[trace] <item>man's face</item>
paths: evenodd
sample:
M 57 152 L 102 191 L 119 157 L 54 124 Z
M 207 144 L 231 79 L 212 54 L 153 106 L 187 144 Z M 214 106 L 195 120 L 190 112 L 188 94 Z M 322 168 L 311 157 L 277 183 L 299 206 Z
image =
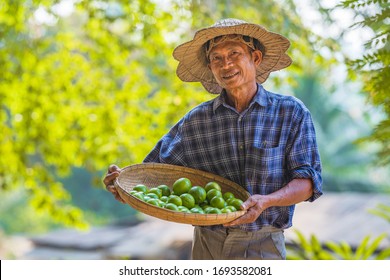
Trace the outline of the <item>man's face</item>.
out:
M 256 83 L 256 68 L 261 62 L 262 58 L 262 54 L 259 50 L 251 51 L 248 46 L 240 42 L 234 41 L 226 41 L 220 44 L 219 44 L 212 48 L 209 54 L 209 67 L 218 83 L 222 87 L 229 91 L 240 88 L 242 88 L 250 84 Z

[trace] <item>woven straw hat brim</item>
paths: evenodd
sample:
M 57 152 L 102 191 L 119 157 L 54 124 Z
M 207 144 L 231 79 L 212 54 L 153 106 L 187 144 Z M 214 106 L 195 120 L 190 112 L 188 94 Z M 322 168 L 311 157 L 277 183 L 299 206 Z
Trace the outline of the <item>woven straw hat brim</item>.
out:
M 222 35 L 239 34 L 249 36 L 254 38 L 261 42 L 265 48 L 265 54 L 261 63 L 257 69 L 256 79 L 258 83 L 263 83 L 269 76 L 270 72 L 279 70 L 288 67 L 292 62 L 291 58 L 285 53 L 291 44 L 288 39 L 281 35 L 276 33 L 270 32 L 260 25 L 248 23 L 240 20 L 230 19 L 221 21 L 221 24 L 199 30 L 195 35 L 193 40 L 180 45 L 173 51 L 173 56 L 179 63 L 176 73 L 181 80 L 187 82 L 201 82 L 208 92 L 219 94 L 223 90 L 218 84 L 207 64 L 208 64 L 203 46 L 208 40 Z

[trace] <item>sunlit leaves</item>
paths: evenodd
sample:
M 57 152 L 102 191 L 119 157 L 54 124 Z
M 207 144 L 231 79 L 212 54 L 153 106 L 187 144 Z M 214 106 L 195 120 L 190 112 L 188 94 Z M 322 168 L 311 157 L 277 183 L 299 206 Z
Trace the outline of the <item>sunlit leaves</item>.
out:
M 381 247 L 381 243 L 387 236 L 387 234 L 382 234 L 375 238 L 371 238 L 370 236 L 365 236 L 359 245 L 355 248 L 343 241 L 337 243 L 332 241 L 324 242 L 326 245 L 322 245 L 315 235 L 311 235 L 309 240 L 300 231 L 296 230 L 297 239 L 292 241 L 292 245 L 287 246 L 290 252 L 287 257 L 288 259 L 319 260 L 367 260 L 371 259 L 380 260 L 388 259 L 390 256 L 390 249 Z
M 50 213 L 53 218 L 68 225 L 85 226 L 80 210 L 70 206 L 71 198 L 57 179 L 70 174 L 71 167 L 81 167 L 91 171 L 104 170 L 111 163 L 125 165 L 141 161 L 154 144 L 178 118 L 198 102 L 188 103 L 195 99 L 186 90 L 182 90 L 183 97 L 175 98 L 180 83 L 174 74 L 176 65 L 171 57 L 173 46 L 161 34 L 166 34 L 180 23 L 168 24 L 172 18 L 171 13 L 161 11 L 154 2 L 140 1 L 126 1 L 115 3 L 81 1 L 76 7 L 73 14 L 66 18 L 59 17 L 52 9 L 56 1 L 34 2 L 11 1 L 2 4 L 0 12 L 0 29 L 2 36 L 0 42 L 0 60 L 2 67 L 0 85 L 2 136 L 0 144 L 0 185 L 2 190 L 23 187 L 29 190 L 31 203 L 37 210 Z M 49 24 L 36 18 L 38 10 L 56 18 Z
M 351 76 L 355 77 L 358 75 L 363 81 L 363 86 L 368 95 L 370 103 L 383 109 L 385 114 L 385 119 L 379 123 L 370 137 L 364 138 L 370 141 L 380 143 L 383 147 L 378 154 L 380 163 L 384 165 L 390 163 L 390 135 L 389 130 L 390 102 L 388 89 L 390 88 L 390 52 L 389 37 L 390 31 L 389 24 L 390 8 L 387 1 L 381 0 L 351 0 L 340 3 L 343 7 L 353 9 L 355 13 L 363 19 L 356 23 L 357 25 L 370 28 L 375 34 L 371 40 L 366 45 L 366 52 L 363 57 L 349 62 Z

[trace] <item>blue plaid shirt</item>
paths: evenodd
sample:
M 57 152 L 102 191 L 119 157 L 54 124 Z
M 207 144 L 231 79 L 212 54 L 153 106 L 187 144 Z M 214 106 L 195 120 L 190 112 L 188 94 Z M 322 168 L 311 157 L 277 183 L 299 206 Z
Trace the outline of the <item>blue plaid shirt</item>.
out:
M 264 195 L 272 193 L 280 189 L 295 178 L 310 178 L 313 183 L 313 194 L 309 201 L 315 201 L 322 193 L 321 163 L 317 145 L 315 131 L 310 113 L 303 103 L 294 97 L 275 94 L 267 91 L 259 84 L 257 93 L 246 110 L 240 113 L 226 103 L 226 93 L 224 92 L 216 98 L 201 104 L 190 111 L 161 139 L 143 162 L 155 162 L 185 166 L 217 174 L 239 184 L 251 194 L 259 194 Z M 282 229 L 292 226 L 292 221 L 295 205 L 285 207 L 271 207 L 265 210 L 254 223 L 239 226 L 242 230 L 251 231 L 259 230 L 265 225 L 270 225 Z

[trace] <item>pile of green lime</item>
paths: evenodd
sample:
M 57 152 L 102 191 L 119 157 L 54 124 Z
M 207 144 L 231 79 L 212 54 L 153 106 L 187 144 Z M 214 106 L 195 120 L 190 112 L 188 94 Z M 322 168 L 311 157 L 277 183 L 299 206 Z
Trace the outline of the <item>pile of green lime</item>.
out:
M 232 192 L 222 192 L 220 185 L 216 182 L 209 182 L 204 186 L 193 186 L 191 182 L 188 178 L 180 178 L 173 183 L 172 189 L 166 185 L 160 185 L 149 189 L 146 185 L 139 184 L 134 187 L 130 193 L 135 197 L 152 205 L 175 211 L 190 213 L 212 214 L 229 213 L 237 211 L 241 209 L 240 207 L 243 201 L 235 196 Z

